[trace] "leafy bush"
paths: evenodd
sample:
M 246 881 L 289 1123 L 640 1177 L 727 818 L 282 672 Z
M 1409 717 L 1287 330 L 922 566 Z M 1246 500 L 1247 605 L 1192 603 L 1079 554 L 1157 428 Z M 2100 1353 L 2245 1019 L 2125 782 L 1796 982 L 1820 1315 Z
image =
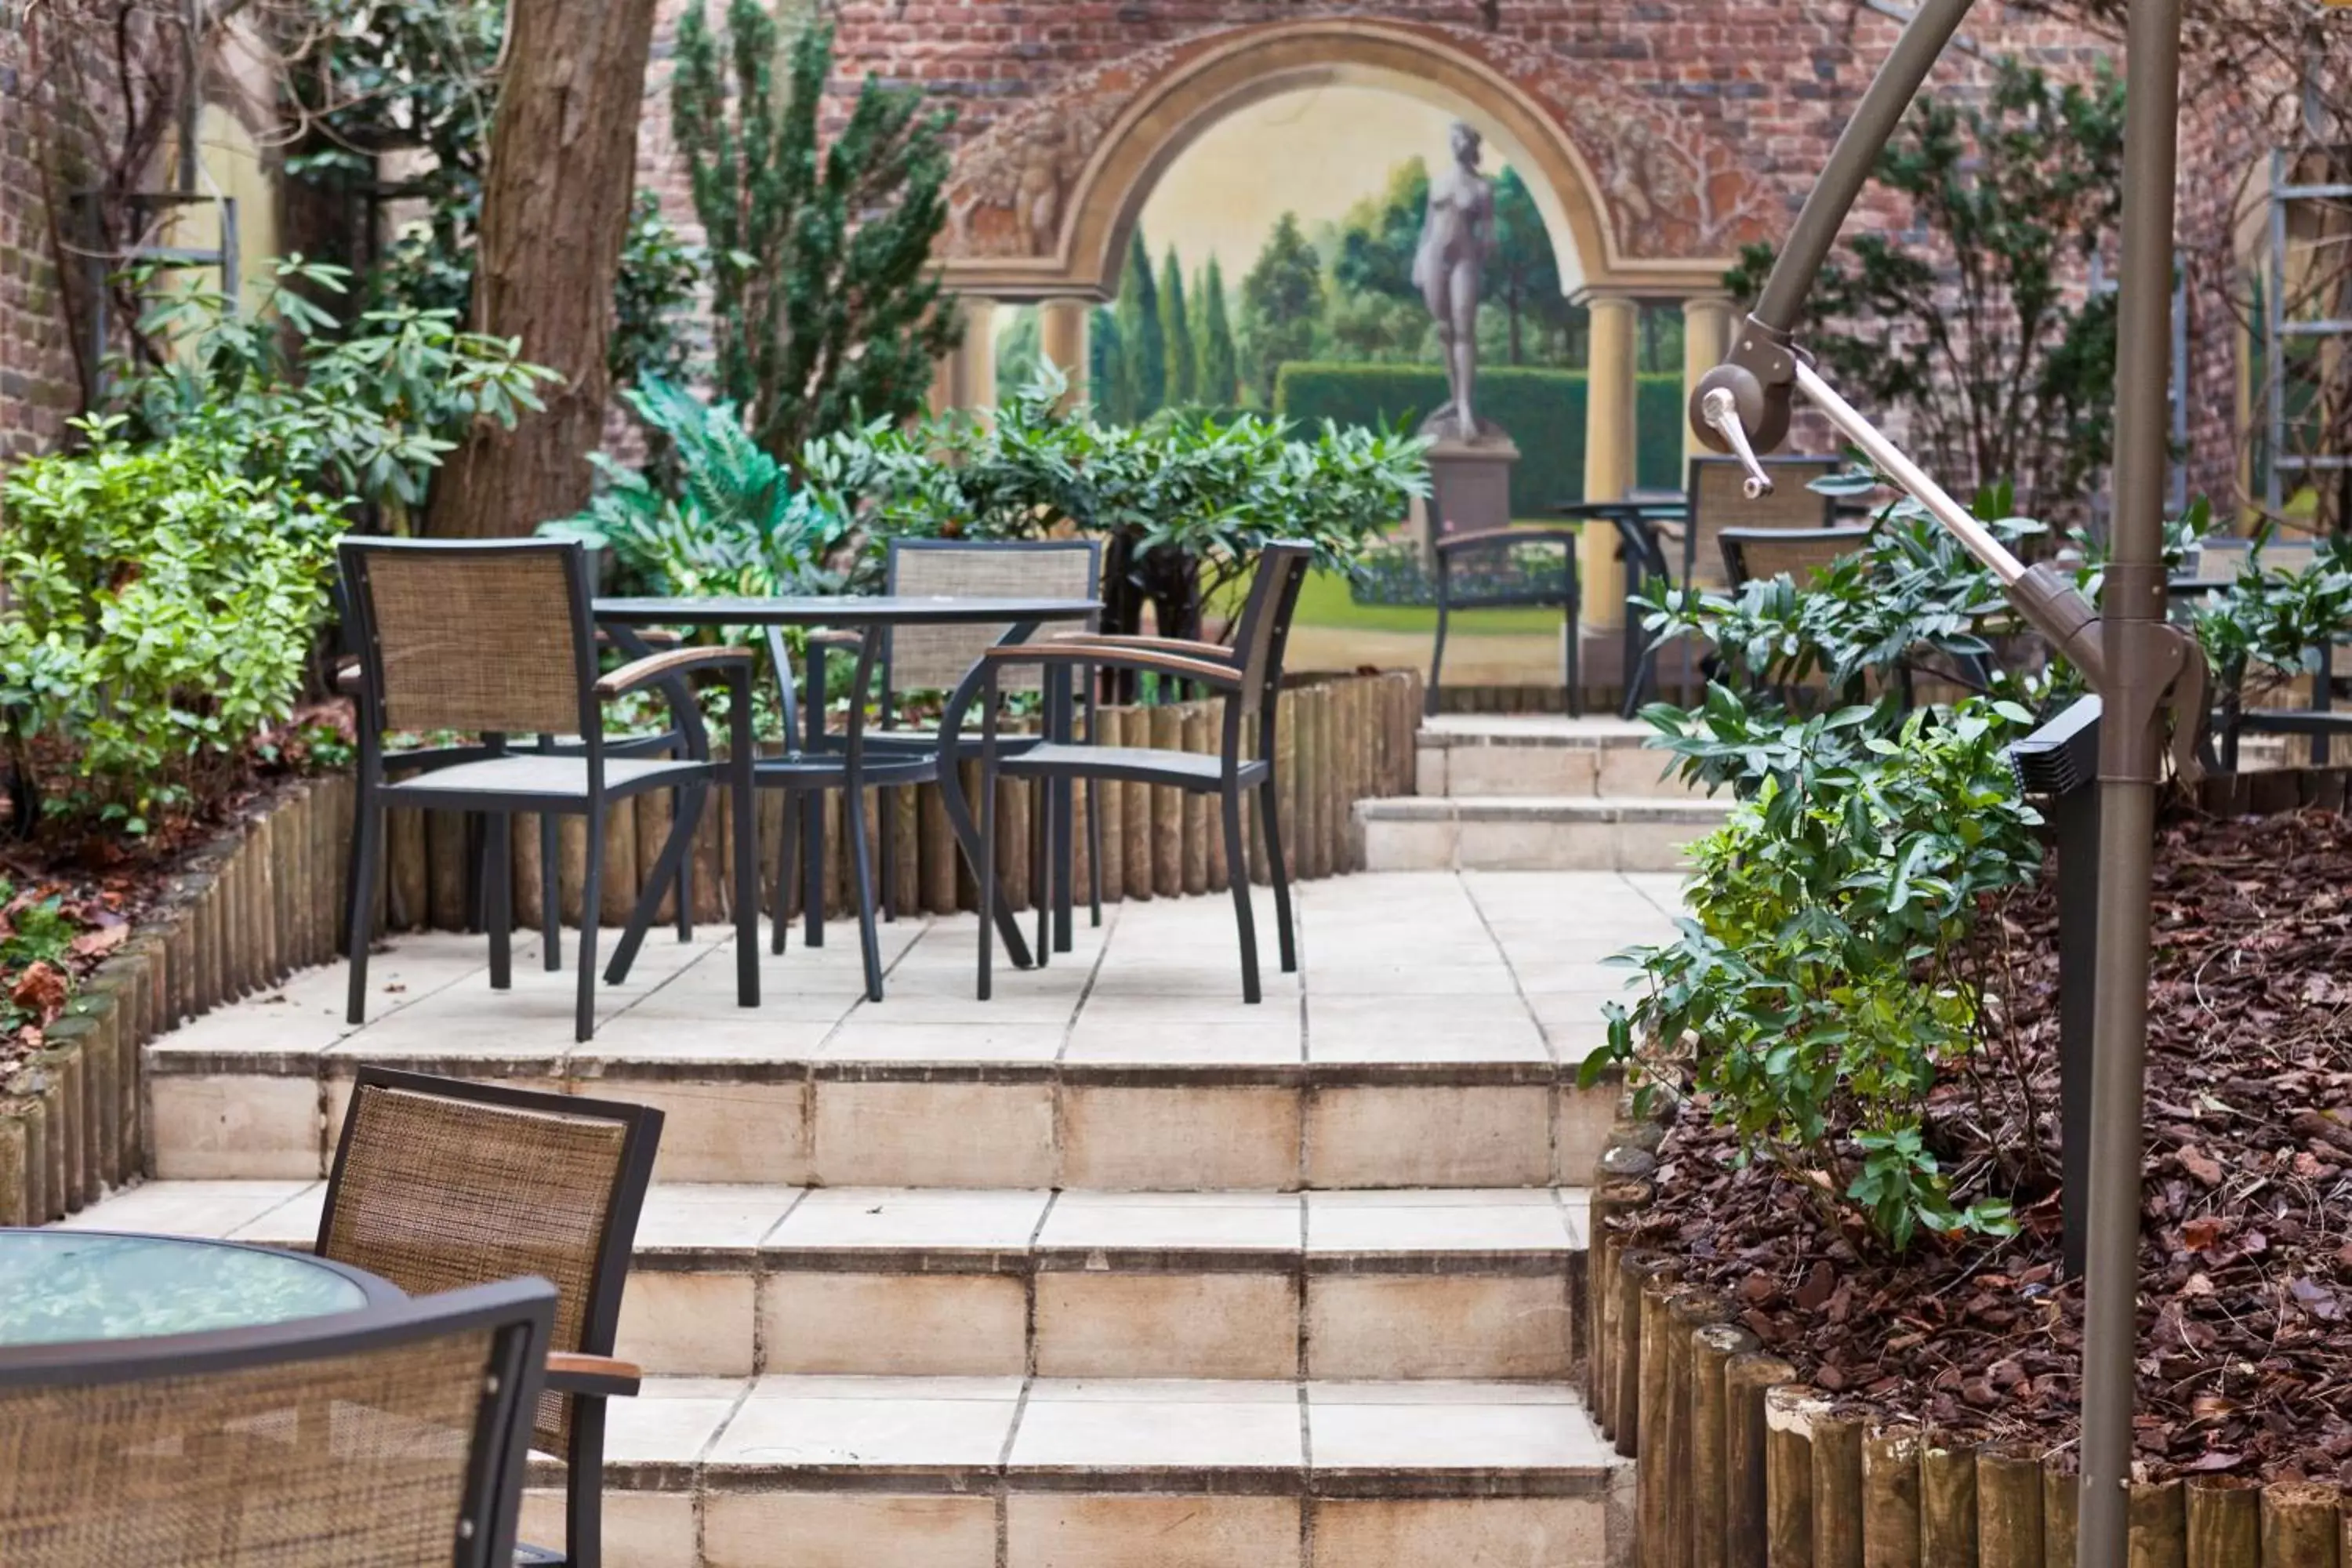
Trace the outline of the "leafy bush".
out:
M 1493 419 L 1511 435 L 1521 454 L 1512 476 L 1512 513 L 1523 519 L 1550 518 L 1556 506 L 1582 498 L 1586 418 L 1585 376 L 1580 372 L 1487 365 L 1479 372 L 1477 403 L 1481 415 Z M 1274 411 L 1310 427 L 1328 420 L 1339 425 L 1408 429 L 1448 397 L 1444 372 L 1436 366 L 1348 364 L 1300 362 L 1283 364 L 1276 378 Z M 1636 382 L 1637 481 L 1640 485 L 1678 489 L 1683 486 L 1684 390 L 1679 377 L 1645 375 Z
M 120 418 L 86 423 L 87 449 L 20 462 L 0 486 L 0 575 L 10 584 L 10 613 L 0 620 L 0 697 L 12 756 L 24 777 L 38 771 L 40 748 L 68 755 L 73 783 L 63 802 L 70 820 L 115 824 L 136 835 L 241 763 L 243 750 L 262 728 L 287 720 L 299 691 L 311 637 L 325 616 L 333 542 L 345 524 L 337 506 L 280 475 L 238 471 L 238 450 L 192 433 L 141 446 L 125 439 Z
M 461 331 L 452 311 L 405 307 L 366 311 L 341 336 L 326 336 L 337 322 L 299 290 L 342 291 L 348 273 L 296 257 L 271 263 L 257 300 L 247 310 L 216 291 L 192 289 L 164 300 L 152 310 L 143 326 L 171 346 L 169 357 L 119 379 L 112 407 L 128 417 L 126 436 L 161 441 L 181 438 L 207 447 L 247 478 L 288 484 L 373 507 L 395 531 L 422 502 L 434 472 L 472 421 L 488 418 L 510 427 L 522 412 L 541 407 L 533 389 L 554 374 L 521 360 L 516 342 Z
M 1159 625 L 1173 633 L 1196 627 L 1201 606 L 1250 570 L 1265 542 L 1291 537 L 1313 542 L 1322 565 L 1344 569 L 1368 546 L 1403 521 L 1412 497 L 1426 492 L 1424 442 L 1384 430 L 1326 425 L 1302 437 L 1286 420 L 1172 410 L 1140 426 L 1100 425 L 1087 409 L 1064 410 L 1065 380 L 1049 367 L 986 419 L 958 413 L 901 429 L 883 423 L 812 445 L 803 460 L 810 477 L 841 515 L 859 517 L 877 544 L 891 535 L 1028 539 L 1067 528 L 1106 539 L 1109 630 L 1134 630 L 1146 597 L 1159 608 Z
M 541 526 L 541 535 L 578 539 L 593 549 L 610 550 L 621 587 L 662 595 L 771 595 L 816 591 L 828 584 L 824 560 L 846 531 L 839 517 L 805 491 L 794 492 L 789 471 L 754 442 L 730 404 L 705 405 L 689 392 L 656 377 L 624 395 L 637 416 L 667 445 L 666 461 L 649 471 L 631 468 L 601 453 L 590 454 L 604 480 L 587 512 Z

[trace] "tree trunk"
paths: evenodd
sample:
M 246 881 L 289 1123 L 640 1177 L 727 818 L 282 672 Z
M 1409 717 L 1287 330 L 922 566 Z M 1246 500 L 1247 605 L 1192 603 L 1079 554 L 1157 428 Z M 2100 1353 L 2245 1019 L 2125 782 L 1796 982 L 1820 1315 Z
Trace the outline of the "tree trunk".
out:
M 562 379 L 543 388 L 546 412 L 526 416 L 512 432 L 479 421 L 445 468 L 435 489 L 429 532 L 446 537 L 527 535 L 541 521 L 576 512 L 588 502 L 593 474 L 585 456 L 599 444 L 609 387 L 605 360 L 620 254 L 635 182 L 636 137 L 656 0 L 512 0 L 485 190 L 473 299 L 478 329 L 520 341 L 524 357 L 556 370 Z

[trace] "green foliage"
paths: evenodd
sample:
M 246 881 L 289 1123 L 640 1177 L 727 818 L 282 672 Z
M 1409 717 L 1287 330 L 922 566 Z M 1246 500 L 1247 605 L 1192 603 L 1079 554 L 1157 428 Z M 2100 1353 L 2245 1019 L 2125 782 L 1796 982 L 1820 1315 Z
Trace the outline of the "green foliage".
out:
M 1853 401 L 1903 421 L 1912 453 L 1927 468 L 1969 488 L 2013 476 L 2029 510 L 2040 515 L 2083 494 L 2111 450 L 2116 295 L 2082 296 L 2082 274 L 2114 231 L 2120 212 L 2124 87 L 2104 63 L 2090 82 L 2055 86 L 2037 69 L 2001 60 L 1990 94 L 1978 104 L 1923 97 L 1877 163 L 1876 184 L 1907 202 L 1928 243 L 1914 246 L 1887 227 L 1858 233 L 1850 243 L 1850 262 L 1825 267 L 1813 287 L 1803 340 Z M 1743 299 L 1753 299 L 1772 260 L 1769 247 L 1750 247 L 1726 282 Z
M 1125 543 L 1131 558 L 1160 552 L 1187 561 L 1202 580 L 1201 598 L 1213 599 L 1220 585 L 1249 570 L 1264 542 L 1296 538 L 1314 542 L 1323 564 L 1341 567 L 1402 519 L 1412 498 L 1425 491 L 1424 443 L 1378 430 L 1326 426 L 1303 437 L 1285 420 L 1179 410 L 1139 426 L 1100 423 L 1089 410 L 1059 408 L 1066 385 L 1057 374 L 1045 374 L 1003 402 L 991 418 L 951 414 L 904 429 L 880 422 L 812 447 L 804 465 L 836 512 L 861 517 L 878 543 L 888 537 L 1032 538 L 1066 526 Z
M 1648 993 L 1630 1009 L 1610 1004 L 1609 1040 L 1586 1064 L 1588 1078 L 1608 1063 L 1639 1060 L 1654 1079 L 1688 1081 L 1738 1133 L 1747 1152 L 1773 1160 L 1831 1213 L 1855 1215 L 1881 1245 L 1900 1253 L 1918 1232 L 2005 1231 L 2010 1205 L 1997 1193 L 1971 1191 L 1939 1159 L 1925 1117 L 1927 1099 L 1945 1069 L 1984 1070 L 1997 1026 L 1969 948 L 1980 900 L 2027 882 L 2040 862 L 2035 815 L 2018 795 L 2000 749 L 2032 721 L 2025 709 L 1972 699 L 1952 713 L 1849 708 L 1798 721 L 1714 685 L 1697 712 L 1653 710 L 1664 744 L 1695 772 L 1736 772 L 1747 786 L 1727 824 L 1693 847 L 1689 909 L 1676 942 L 1624 955 L 1644 972 Z
M 607 365 L 615 388 L 636 386 L 654 379 L 677 380 L 688 372 L 690 349 L 688 334 L 697 295 L 705 276 L 706 257 L 702 247 L 688 243 L 662 212 L 657 194 L 641 188 L 635 195 L 625 238 L 616 285 L 614 322 L 607 348 Z
M 672 596 L 741 595 L 766 596 L 822 591 L 834 584 L 824 570 L 824 560 L 847 531 L 839 516 L 794 486 L 790 471 L 753 440 L 731 405 L 706 405 L 689 392 L 656 377 L 625 395 L 634 412 L 665 443 L 670 460 L 656 471 L 635 470 L 601 453 L 589 455 L 603 480 L 586 512 L 541 525 L 541 536 L 578 539 L 593 549 L 610 550 L 620 586 L 629 591 Z
M 1107 389 L 1110 416 L 1130 424 L 1156 413 L 1167 400 L 1167 348 L 1157 284 L 1145 240 L 1139 231 L 1133 237 L 1114 311 L 1121 351 L 1118 363 L 1119 379 Z
M 450 312 L 400 307 L 362 312 L 339 337 L 332 318 L 304 296 L 341 293 L 349 275 L 341 269 L 291 257 L 269 265 L 256 308 L 244 310 L 217 292 L 192 289 L 165 296 L 148 315 L 142 329 L 171 346 L 167 359 L 117 377 L 113 408 L 128 417 L 126 436 L 152 440 L 181 438 L 210 451 L 245 478 L 374 507 L 395 531 L 424 500 L 433 473 L 475 420 L 488 419 L 510 427 L 522 412 L 541 407 L 534 388 L 554 374 L 520 360 L 517 342 L 462 331 Z
M 2240 703 L 2317 672 L 2321 652 L 2352 631 L 2352 539 L 2335 534 L 2323 540 L 2307 565 L 2290 571 L 2267 564 L 2257 548 L 2238 578 L 2207 596 L 2191 610 L 2197 635 L 2207 654 L 2215 684 L 2228 703 Z
M 768 453 L 792 464 L 811 438 L 874 418 L 904 419 L 923 407 L 936 360 L 958 344 L 961 330 L 930 258 L 948 215 L 942 193 L 950 167 L 946 139 L 952 114 L 926 111 L 921 94 L 866 79 L 838 133 L 819 136 L 818 118 L 833 61 L 832 29 L 812 26 L 791 43 L 784 81 L 776 80 L 782 32 L 761 0 L 730 0 L 724 39 L 712 33 L 699 3 L 681 19 L 672 102 L 672 129 L 688 166 L 695 205 L 711 246 L 717 384 Z
M 1024 307 L 1013 311 L 1009 325 L 997 334 L 994 349 L 995 357 L 994 376 L 997 386 L 1023 385 L 1037 374 L 1042 357 L 1042 312 L 1037 307 Z
M 1181 264 L 1173 247 L 1169 247 L 1160 272 L 1159 318 L 1165 363 L 1165 406 L 1187 407 L 1200 400 L 1200 377 L 1195 337 L 1191 326 Z
M 61 898 L 54 896 L 16 906 L 8 915 L 9 932 L 0 942 L 0 967 L 19 972 L 36 963 L 63 965 L 79 929 L 74 921 L 63 912 Z M 14 885 L 0 878 L 0 904 L 16 904 L 17 896 Z
M 1129 377 L 1126 342 L 1118 316 L 1111 310 L 1097 308 L 1089 316 L 1089 384 L 1095 391 L 1103 416 L 1117 419 Z
M 1559 504 L 1582 498 L 1586 382 L 1581 373 L 1499 366 L 1480 371 L 1478 410 L 1511 434 L 1522 455 L 1512 476 L 1512 514 L 1523 518 L 1547 518 Z M 1281 367 L 1272 405 L 1277 414 L 1311 425 L 1328 419 L 1342 425 L 1412 427 L 1427 411 L 1446 400 L 1446 380 L 1439 366 L 1345 364 L 1304 361 Z M 1683 388 L 1679 375 L 1640 378 L 1637 384 L 1637 478 L 1642 485 L 1680 489 L 1683 481 L 1682 437 Z
M 1242 333 L 1252 371 L 1250 388 L 1263 406 L 1275 407 L 1276 376 L 1286 363 L 1310 358 L 1324 302 L 1321 258 L 1304 237 L 1295 214 L 1285 212 L 1243 283 Z
M 139 445 L 126 438 L 121 418 L 84 422 L 85 449 L 21 461 L 0 486 L 0 573 L 10 586 L 10 614 L 0 621 L 0 700 L 14 761 L 27 778 L 61 763 L 73 780 L 62 816 L 78 827 L 106 822 L 137 834 L 237 767 L 257 731 L 287 719 L 300 688 L 311 637 L 325 616 L 333 542 L 345 525 L 335 503 L 310 493 L 292 473 L 253 465 L 253 449 L 217 439 L 215 418 L 192 420 L 186 432 Z
M 1197 398 L 1203 405 L 1220 407 L 1237 406 L 1241 395 L 1239 360 L 1229 319 L 1226 289 L 1219 260 L 1213 256 L 1207 267 L 1202 286 L 1196 292 L 1198 306 L 1195 314 L 1200 325 Z

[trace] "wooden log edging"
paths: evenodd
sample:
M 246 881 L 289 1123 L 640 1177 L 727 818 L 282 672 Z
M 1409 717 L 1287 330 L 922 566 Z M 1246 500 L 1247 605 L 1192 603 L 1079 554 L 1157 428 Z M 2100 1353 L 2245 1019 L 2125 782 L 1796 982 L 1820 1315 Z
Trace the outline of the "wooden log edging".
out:
M 36 1052 L 0 1076 L 0 1226 L 47 1224 L 87 1206 L 146 1172 L 150 1140 L 142 1106 L 142 1047 L 192 1016 L 278 984 L 296 969 L 329 962 L 338 954 L 352 786 L 348 776 L 303 780 L 253 805 L 194 856 L 127 940 L 84 978 Z
M 1365 847 L 1352 809 L 1356 800 L 1412 794 L 1423 678 L 1416 669 L 1359 674 L 1302 674 L 1288 683 L 1276 714 L 1286 859 L 1293 879 L 1315 879 L 1363 868 Z M 1100 812 L 1105 901 L 1220 893 L 1231 873 L 1213 799 L 1167 788 L 1114 784 L 1075 791 L 1074 828 L 1079 900 L 1088 888 L 1088 816 Z M 466 819 L 451 814 L 393 812 L 387 837 L 386 930 L 467 928 Z M 898 790 L 896 810 L 886 812 L 876 791 L 866 803 L 874 838 L 888 834 L 897 877 L 890 890 L 898 912 L 950 913 L 975 907 L 976 892 L 960 860 L 935 784 Z M 602 892 L 605 922 L 617 925 L 633 904 L 670 825 L 670 799 L 657 791 L 638 796 L 611 821 Z M 1098 719 L 1105 743 L 1213 751 L 1221 742 L 1222 700 L 1199 700 L 1162 705 L 1102 708 Z M 693 854 L 695 920 L 708 924 L 727 919 L 722 849 L 726 808 L 716 797 L 698 827 Z M 999 873 L 1015 908 L 1031 908 L 1026 785 L 1013 786 L 1000 816 Z M 535 823 L 519 823 L 514 835 L 518 923 L 538 924 L 539 856 Z M 854 910 L 848 858 L 833 853 L 838 831 L 830 831 L 824 883 L 826 914 L 844 917 Z M 577 921 L 583 856 L 574 821 L 558 875 L 565 922 Z M 770 804 L 760 822 L 763 909 L 773 905 L 769 879 L 782 816 Z M 1252 881 L 1268 883 L 1252 800 L 1245 803 Z M 797 914 L 802 889 L 787 889 L 786 909 Z
M 1627 1118 L 1615 1126 L 1593 1176 L 1590 1237 L 1591 1279 L 1581 1391 L 1597 1424 L 1636 1465 L 1633 1561 L 1643 1568 L 2076 1568 L 2079 1499 L 2071 1453 L 1955 1443 L 1943 1435 L 1875 1422 L 1869 1408 L 1799 1382 L 1790 1363 L 1760 1351 L 1710 1292 L 1683 1283 L 1684 1262 L 1671 1251 L 1636 1245 L 1621 1223 L 1656 1202 L 1657 1126 Z M 2352 1568 L 2352 1494 L 2331 1483 L 2204 1477 L 2133 1485 L 2130 1506 L 2130 1568 Z M 2313 1469 L 2332 1474 L 2335 1461 L 2315 1459 Z

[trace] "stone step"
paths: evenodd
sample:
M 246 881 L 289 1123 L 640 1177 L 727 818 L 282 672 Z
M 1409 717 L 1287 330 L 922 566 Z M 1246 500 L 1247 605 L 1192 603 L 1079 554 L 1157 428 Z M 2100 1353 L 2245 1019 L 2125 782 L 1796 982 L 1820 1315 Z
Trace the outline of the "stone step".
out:
M 1614 1089 L 1579 1089 L 1577 1067 L 1602 1036 L 1601 1003 L 1625 977 L 1601 963 L 1612 944 L 1640 935 L 1620 916 L 1610 932 L 1580 934 L 1578 910 L 1514 903 L 1506 889 L 1470 947 L 1372 930 L 1331 929 L 1344 962 L 1316 968 L 1332 985 L 1308 994 L 1296 977 L 1268 973 L 1265 1002 L 1246 1007 L 1231 993 L 1233 957 L 1212 944 L 1159 949 L 1119 973 L 1082 961 L 1000 975 L 995 1001 L 974 1003 L 960 942 L 948 964 L 896 966 L 886 1003 L 855 1007 L 827 988 L 813 1018 L 783 984 L 840 985 L 853 961 L 840 944 L 767 961 L 773 982 L 761 1010 L 732 1005 L 732 956 L 718 942 L 649 945 L 674 973 L 633 976 L 593 1043 L 572 1045 L 568 974 L 547 975 L 519 959 L 513 992 L 490 994 L 478 972 L 438 973 L 447 943 L 399 948 L 378 961 L 397 1003 L 356 1034 L 341 1023 L 340 969 L 300 975 L 268 1004 L 250 1002 L 212 1015 L 152 1044 L 146 1053 L 152 1172 L 171 1179 L 310 1178 L 324 1174 L 354 1071 L 362 1061 L 640 1101 L 667 1112 L 657 1180 L 797 1185 L 1178 1190 L 1543 1186 L 1588 1181 L 1614 1109 Z M 1496 933 L 1541 931 L 1523 962 L 1505 957 Z M 1622 908 L 1663 930 L 1664 915 L 1618 883 Z
M 660 1379 L 610 1409 L 604 1528 L 607 1560 L 637 1568 L 1160 1568 L 1171 1564 L 1231 1564 L 1262 1568 L 1602 1568 L 1629 1561 L 1631 1464 L 1612 1453 L 1570 1391 L 1556 1384 L 933 1378 L 768 1375 L 753 1379 Z M 560 1471 L 541 1460 L 524 1501 L 525 1539 L 561 1540 Z
M 1416 793 L 1423 797 L 1636 797 L 1688 798 L 1696 793 L 1668 772 L 1674 758 L 1646 745 L 1658 733 L 1647 723 L 1601 716 L 1459 714 L 1426 718 L 1416 736 Z
M 1685 847 L 1721 826 L 1734 806 L 1728 797 L 1564 796 L 1401 797 L 1359 801 L 1354 809 L 1365 846 L 1368 868 L 1377 871 L 1477 870 L 1668 872 L 1685 868 Z
M 1580 1190 L 1210 1193 L 1004 1192 L 656 1184 L 646 1202 L 624 1308 L 619 1352 L 656 1373 L 717 1376 L 780 1373 L 1387 1379 L 1566 1379 L 1580 1353 L 1585 1200 Z M 71 1221 L 78 1227 L 198 1235 L 303 1247 L 316 1236 L 321 1182 L 161 1182 L 110 1198 Z

